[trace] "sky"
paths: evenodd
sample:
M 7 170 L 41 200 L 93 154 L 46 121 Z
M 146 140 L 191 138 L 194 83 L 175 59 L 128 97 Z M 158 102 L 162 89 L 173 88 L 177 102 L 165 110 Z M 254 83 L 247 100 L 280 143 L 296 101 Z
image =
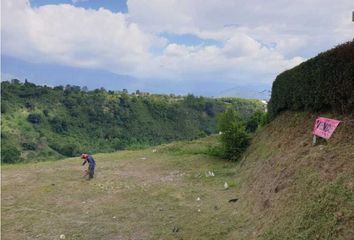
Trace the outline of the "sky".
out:
M 280 0 L 265 1 L 257 0 L 128 0 L 1 0 L 1 80 L 8 80 L 12 78 L 27 79 L 31 82 L 53 86 L 66 84 L 86 86 L 92 89 L 102 87 L 111 90 L 120 90 L 125 88 L 131 91 L 139 90 L 159 93 L 192 94 L 210 96 L 235 96 L 251 98 L 265 98 L 276 76 L 283 71 L 289 69 L 314 56 L 341 43 L 352 40 L 354 35 L 354 23 L 351 18 L 354 5 L 353 0 L 294 0 L 290 1 Z

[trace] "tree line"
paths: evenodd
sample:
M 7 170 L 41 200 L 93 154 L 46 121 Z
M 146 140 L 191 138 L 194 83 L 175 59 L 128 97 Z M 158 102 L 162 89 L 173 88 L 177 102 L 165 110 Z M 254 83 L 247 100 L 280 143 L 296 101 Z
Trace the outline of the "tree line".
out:
M 258 124 L 256 115 L 264 111 L 264 106 L 259 100 L 248 100 L 236 98 L 209 98 L 191 95 L 183 96 L 144 93 L 138 90 L 130 94 L 127 90 L 117 91 L 108 91 L 103 88 L 89 91 L 86 87 L 75 86 L 71 85 L 53 87 L 36 85 L 27 81 L 14 80 L 2 82 L 1 87 L 2 139 L 1 158 L 2 162 L 16 162 L 67 157 L 76 156 L 82 152 L 96 153 L 138 148 L 179 140 L 190 140 L 206 136 L 217 132 L 217 116 L 228 108 L 237 111 L 241 120 L 248 123 L 248 131 L 254 131 Z

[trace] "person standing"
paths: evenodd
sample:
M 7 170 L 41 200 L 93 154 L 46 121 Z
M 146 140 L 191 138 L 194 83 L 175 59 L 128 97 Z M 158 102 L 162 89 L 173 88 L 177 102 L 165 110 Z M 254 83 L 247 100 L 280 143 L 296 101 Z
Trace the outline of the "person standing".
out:
M 96 164 L 94 159 L 91 155 L 84 153 L 82 154 L 81 155 L 81 159 L 85 159 L 84 160 L 82 164 L 83 166 L 87 163 L 88 163 L 88 167 L 85 177 L 88 173 L 89 177 L 88 179 L 92 179 L 94 175 L 95 167 Z

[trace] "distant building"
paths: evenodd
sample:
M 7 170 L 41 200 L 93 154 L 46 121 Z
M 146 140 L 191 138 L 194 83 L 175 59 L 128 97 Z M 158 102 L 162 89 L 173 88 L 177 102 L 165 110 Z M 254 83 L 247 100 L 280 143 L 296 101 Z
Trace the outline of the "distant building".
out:
M 265 100 L 260 100 L 264 105 L 264 112 L 267 112 L 267 105 L 269 103 Z

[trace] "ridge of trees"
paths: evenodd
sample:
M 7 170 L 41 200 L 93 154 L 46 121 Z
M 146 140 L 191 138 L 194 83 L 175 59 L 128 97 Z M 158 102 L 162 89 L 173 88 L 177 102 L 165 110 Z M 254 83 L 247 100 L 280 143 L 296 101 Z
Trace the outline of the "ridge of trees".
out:
M 217 132 L 217 126 L 216 115 L 223 112 L 228 106 L 237 111 L 243 120 L 250 119 L 255 112 L 264 110 L 264 106 L 259 100 L 248 100 L 236 98 L 209 98 L 190 95 L 184 96 L 156 94 L 151 94 L 138 91 L 129 94 L 127 90 L 119 91 L 108 91 L 103 88 L 90 91 L 85 87 L 74 86 L 70 85 L 53 87 L 36 85 L 27 81 L 22 82 L 14 78 L 12 81 L 6 81 L 1 83 L 2 141 L 2 162 L 27 161 L 33 159 L 57 159 L 65 156 L 67 157 L 76 156 L 82 152 L 95 153 L 137 148 L 165 143 L 177 140 L 190 140 L 209 135 Z

